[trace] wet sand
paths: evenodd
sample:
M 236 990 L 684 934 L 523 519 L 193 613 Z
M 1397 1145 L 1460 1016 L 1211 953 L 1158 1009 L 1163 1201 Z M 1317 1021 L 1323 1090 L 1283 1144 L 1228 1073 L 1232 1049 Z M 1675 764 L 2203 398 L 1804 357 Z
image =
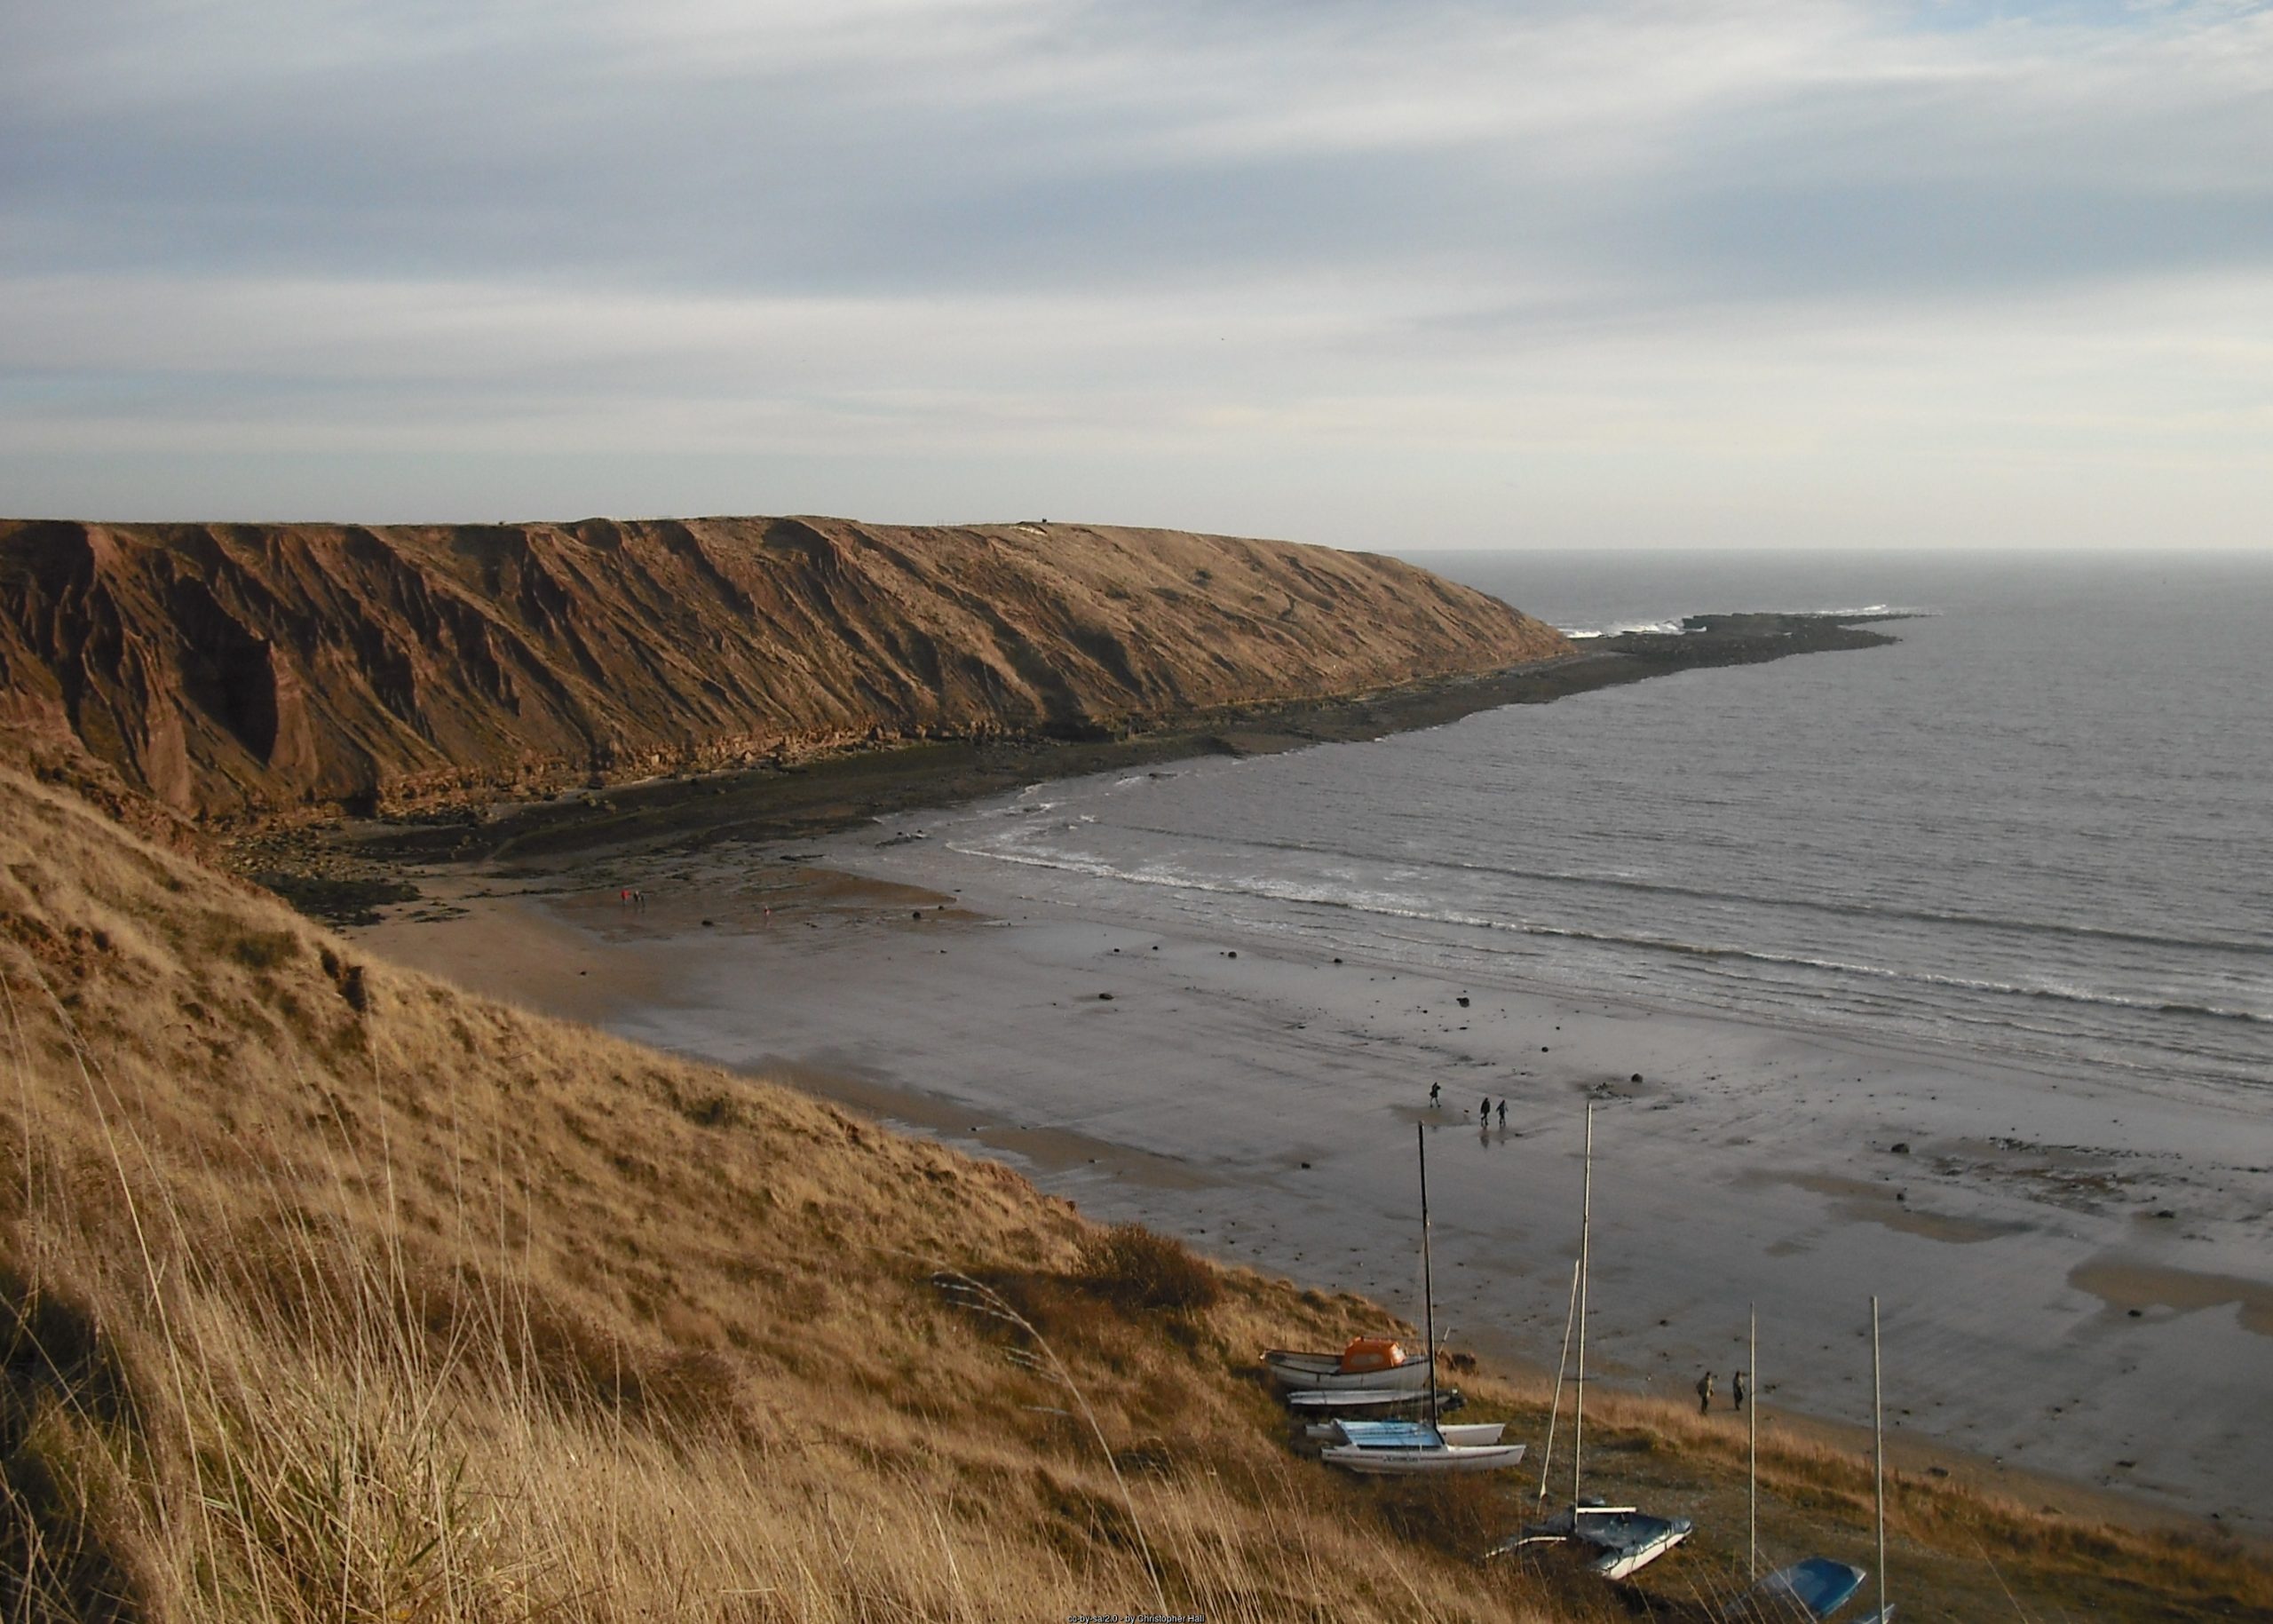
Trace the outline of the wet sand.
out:
M 1216 1255 L 1418 1314 L 1414 1123 L 1430 1133 L 1439 1322 L 1457 1345 L 1551 1370 L 1564 1324 L 1576 1238 L 1584 1105 L 1597 1105 L 1590 1355 L 1605 1381 L 1679 1398 L 1709 1365 L 1725 1393 L 1756 1302 L 1767 1405 L 1841 1422 L 1869 1421 L 1868 1296 L 1882 1298 L 1889 1429 L 1910 1459 L 1995 1462 L 2262 1537 L 2273 1531 L 2258 1485 L 2273 1442 L 2273 1129 L 2243 1101 L 2152 1098 L 2093 1080 L 1516 984 L 1447 981 L 1400 966 L 1295 957 L 1248 936 L 1177 934 L 1021 897 L 1016 873 L 873 828 L 800 845 L 582 862 L 537 882 L 421 881 L 465 911 L 404 908 L 363 936 L 396 959 L 664 1048 L 777 1076 L 940 1140 L 1009 1161 L 1102 1219 L 1142 1218 Z M 1509 1101 L 1507 1129 L 1476 1120 L 1485 1096 Z M 620 903 L 623 884 L 646 888 L 645 909 Z

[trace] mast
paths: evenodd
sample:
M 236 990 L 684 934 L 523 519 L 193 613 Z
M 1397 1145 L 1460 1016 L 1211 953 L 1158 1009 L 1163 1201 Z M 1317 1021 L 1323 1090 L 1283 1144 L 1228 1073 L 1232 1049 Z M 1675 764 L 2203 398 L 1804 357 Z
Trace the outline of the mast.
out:
M 1424 1125 L 1416 1122 L 1416 1141 L 1419 1152 L 1424 1287 L 1424 1332 L 1427 1338 L 1427 1356 L 1429 1371 L 1428 1411 L 1430 1424 L 1433 1427 L 1438 1420 L 1438 1406 L 1433 1310 L 1433 1291 L 1430 1258 Z
M 1750 1578 L 1757 1580 L 1757 1426 L 1761 1389 L 1757 1359 L 1757 1302 L 1748 1304 L 1749 1322 L 1749 1341 L 1747 1376 L 1749 1390 L 1748 1443 L 1749 1446 L 1748 1479 L 1748 1559 Z
M 1580 1255 L 1577 1323 L 1577 1365 L 1574 1389 L 1574 1424 L 1572 1465 L 1572 1501 L 1574 1509 L 1579 1502 L 1582 1469 L 1584 1397 L 1586 1376 L 1585 1347 L 1590 1259 L 1591 1167 L 1594 1103 L 1588 1101 L 1585 1123 L 1581 1237 Z
M 1879 1615 L 1882 1620 L 1886 1616 L 1887 1597 L 1881 1367 L 1880 1352 L 1879 1300 L 1874 1295 L 1871 1299 L 1873 1392 L 1874 1490 L 1876 1517 L 1876 1548 Z
M 1543 1462 L 1539 1502 L 1543 1507 L 1548 1494 L 1552 1465 L 1552 1454 L 1559 1416 L 1560 1398 L 1568 1368 L 1572 1331 L 1577 1311 L 1580 1274 L 1580 1263 L 1574 1258 L 1572 1285 L 1570 1289 L 1565 1333 L 1562 1342 L 1550 1416 L 1550 1425 Z

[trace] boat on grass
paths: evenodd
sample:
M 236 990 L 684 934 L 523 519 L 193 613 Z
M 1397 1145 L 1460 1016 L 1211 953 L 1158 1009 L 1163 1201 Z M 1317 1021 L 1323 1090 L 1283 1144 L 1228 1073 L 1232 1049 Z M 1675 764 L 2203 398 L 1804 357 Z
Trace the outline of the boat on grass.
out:
M 1401 1343 L 1387 1337 L 1356 1337 L 1339 1353 L 1266 1350 L 1261 1361 L 1277 1382 L 1291 1391 L 1351 1391 L 1371 1394 L 1388 1390 L 1408 1395 L 1428 1389 L 1434 1370 L 1430 1359 L 1410 1358 Z
M 1733 1616 L 1749 1620 L 1828 1620 L 1859 1592 L 1867 1577 L 1866 1570 L 1826 1557 L 1810 1557 L 1770 1573 L 1739 1597 Z
M 1416 1124 L 1416 1147 L 1419 1157 L 1425 1351 L 1419 1360 L 1406 1360 L 1400 1344 L 1361 1338 L 1352 1342 L 1330 1373 L 1318 1369 L 1318 1356 L 1264 1355 L 1283 1382 L 1289 1359 L 1303 1358 L 1307 1363 L 1293 1367 L 1331 1381 L 1356 1374 L 1353 1366 L 1366 1367 L 1366 1388 L 1349 1382 L 1345 1392 L 1403 1386 L 1406 1370 L 1417 1372 L 1414 1397 L 1426 1405 L 1419 1419 L 1369 1419 L 1335 1417 L 1311 1431 L 1327 1434 L 1319 1459 L 1342 1469 L 1369 1475 L 1419 1475 L 1504 1470 L 1522 1462 L 1525 1446 L 1501 1442 L 1504 1423 L 1446 1424 L 1441 1421 L 1444 1397 L 1437 1387 L 1425 1129 Z M 1382 1382 L 1383 1374 L 1402 1378 L 1394 1384 Z
M 1439 1422 L 1435 1430 L 1447 1444 L 1458 1446 L 1478 1446 L 1498 1444 L 1504 1430 L 1505 1422 L 1446 1424 Z M 1349 1418 L 1334 1418 L 1327 1421 L 1305 1423 L 1302 1435 L 1313 1441 L 1330 1444 L 1350 1442 L 1351 1436 L 1346 1430 Z
M 1319 1457 L 1329 1464 L 1366 1475 L 1412 1475 L 1504 1470 L 1519 1464 L 1525 1454 L 1525 1445 L 1500 1443 L 1501 1423 L 1452 1425 L 1416 1422 L 1350 1420 L 1334 1423 L 1342 1441 L 1327 1444 Z
M 1570 1319 L 1567 1323 L 1564 1347 L 1567 1357 L 1575 1328 L 1578 1351 L 1571 1502 L 1559 1511 L 1507 1539 L 1485 1554 L 1498 1557 L 1539 1544 L 1567 1544 L 1582 1548 L 1588 1566 L 1608 1580 L 1622 1580 L 1679 1545 L 1694 1532 L 1690 1518 L 1656 1517 L 1630 1505 L 1616 1506 L 1581 1495 L 1586 1382 L 1587 1295 L 1590 1271 L 1591 1183 L 1593 1140 L 1593 1104 L 1589 1102 L 1586 1113 L 1580 1255 L 1572 1272 Z M 1555 1419 L 1559 1417 L 1564 1371 L 1558 1368 L 1548 1446 L 1549 1459 L 1542 1472 L 1539 1501 L 1543 1504 L 1548 1492 L 1547 1470 L 1551 1469 Z
M 1504 1541 L 1488 1555 L 1505 1555 L 1532 1545 L 1569 1543 L 1588 1548 L 1588 1566 L 1606 1579 L 1621 1580 L 1684 1541 L 1693 1532 L 1694 1525 L 1688 1517 L 1656 1517 L 1631 1506 L 1614 1506 L 1591 1501 L 1565 1509 Z
M 1426 1389 L 1365 1388 L 1296 1390 L 1287 1394 L 1287 1402 L 1295 1410 L 1304 1414 L 1350 1412 L 1426 1406 Z M 1461 1407 L 1465 1401 L 1457 1389 L 1440 1390 L 1437 1399 L 1439 1414 Z

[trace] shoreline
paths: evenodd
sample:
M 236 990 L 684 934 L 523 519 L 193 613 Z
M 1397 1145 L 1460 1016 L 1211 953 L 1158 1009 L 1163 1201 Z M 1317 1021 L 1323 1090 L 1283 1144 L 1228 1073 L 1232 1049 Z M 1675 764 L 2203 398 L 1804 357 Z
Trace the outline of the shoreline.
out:
M 368 923 L 381 907 L 417 899 L 408 872 L 434 866 L 555 866 L 630 852 L 698 852 L 725 842 L 753 844 L 820 838 L 897 812 L 963 805 L 1031 783 L 1205 757 L 1257 756 L 1432 727 L 1508 704 L 1533 704 L 1687 670 L 1888 646 L 1897 639 L 1869 627 L 1904 614 L 1725 614 L 1689 616 L 1685 633 L 1629 633 L 1587 640 L 1574 654 L 1494 672 L 1427 678 L 1398 688 L 1320 699 L 1266 701 L 1073 734 L 891 741 L 770 766 L 603 783 L 547 798 L 479 804 L 457 799 L 382 818 L 291 823 L 243 832 L 227 844 L 226 864 L 313 917 L 338 926 Z
M 1020 898 L 1014 874 L 985 884 L 938 842 L 898 842 L 889 828 L 802 851 L 630 859 L 494 885 L 462 879 L 459 920 L 397 918 L 364 938 L 387 955 L 674 1052 L 772 1077 L 971 1153 L 1005 1160 L 1101 1219 L 1135 1218 L 1181 1235 L 1222 1261 L 1364 1295 L 1413 1319 L 1411 1122 L 1435 1123 L 1440 1319 L 1457 1345 L 1551 1375 L 1575 1240 L 1578 1129 L 1584 1101 L 1597 1100 L 1596 1379 L 1679 1400 L 1701 1366 L 1734 1369 L 1747 1296 L 1761 1302 L 1770 1412 L 1847 1437 L 1867 1372 L 1849 1347 L 1864 1295 L 1888 1300 L 1890 1438 L 1905 1456 L 2004 1491 L 2265 1540 L 2251 1464 L 2269 1444 L 2247 1399 L 2267 1352 L 2252 1303 L 2215 1299 L 2223 1271 L 2136 1203 L 2171 1200 L 2204 1220 L 2193 1182 L 2167 1183 L 2172 1155 L 2214 1153 L 2230 1113 L 2187 1105 L 2112 1176 L 2076 1149 L 2111 1096 L 2080 1081 L 1553 987 L 1469 981 L 1461 1021 L 1448 982 L 1399 964 L 1313 962 L 1239 933 L 1191 933 Z M 1479 1133 L 1469 1099 L 1430 1111 L 1425 1080 L 1464 1072 L 1512 1103 L 1509 1129 Z M 2071 1178 L 2119 1178 L 2122 1208 L 2079 1208 Z M 2006 1113 L 2052 1113 L 2026 1148 L 1997 1150 Z M 1868 1083 L 1860 1097 L 1814 1082 L 1833 1069 Z M 647 910 L 623 910 L 618 883 L 650 889 Z

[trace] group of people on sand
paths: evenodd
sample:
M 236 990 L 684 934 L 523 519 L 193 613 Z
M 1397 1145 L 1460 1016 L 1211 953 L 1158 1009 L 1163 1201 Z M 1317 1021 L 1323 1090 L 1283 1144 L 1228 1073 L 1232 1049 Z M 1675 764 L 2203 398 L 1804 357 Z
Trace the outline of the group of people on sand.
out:
M 1730 1395 L 1737 1403 L 1737 1413 L 1744 1415 L 1744 1401 L 1754 1395 L 1745 1373 L 1739 1369 L 1728 1378 Z M 1698 1414 L 1712 1414 L 1712 1396 L 1714 1390 L 1713 1372 L 1705 1372 L 1698 1380 Z M 1444 1082 L 1430 1082 L 1428 1086 L 1428 1105 L 1430 1110 L 1444 1110 Z M 1485 1101 L 1474 1114 L 1488 1129 L 1491 1125 L 1491 1094 L 1485 1094 Z M 1501 1102 L 1501 1126 L 1507 1127 L 1507 1099 L 1503 1096 Z
M 620 891 L 620 902 L 622 907 L 642 910 L 647 905 L 644 889 L 626 887 Z
M 1478 1113 L 1478 1122 L 1487 1127 L 1491 1125 L 1494 1106 L 1489 1096 L 1482 1097 Z M 1430 1089 L 1430 1105 L 1432 1109 L 1441 1109 L 1441 1084 L 1432 1081 Z M 1508 1100 L 1503 1097 L 1497 1105 L 1497 1125 L 1503 1129 L 1507 1127 Z

